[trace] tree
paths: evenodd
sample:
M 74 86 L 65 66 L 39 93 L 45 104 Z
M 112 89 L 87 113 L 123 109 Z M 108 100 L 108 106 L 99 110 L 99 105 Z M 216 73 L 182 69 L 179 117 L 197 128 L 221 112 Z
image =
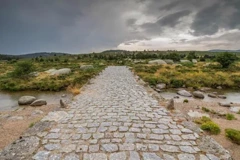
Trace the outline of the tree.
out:
M 165 58 L 167 59 L 171 59 L 176 62 L 176 61 L 180 61 L 181 58 L 179 54 L 177 53 L 169 53 L 171 54 L 167 54 Z
M 196 59 L 197 58 L 195 54 L 195 52 L 191 52 L 187 55 L 187 59 L 191 61 L 192 59 Z
M 17 64 L 14 71 L 12 72 L 12 76 L 18 78 L 22 78 L 26 77 L 32 72 L 36 69 L 35 68 L 33 64 L 34 63 L 32 63 L 29 61 L 23 61 L 25 62 L 21 62 L 17 63 Z
M 220 63 L 221 64 L 223 68 L 227 68 L 237 59 L 236 55 L 235 55 L 231 53 L 226 52 L 224 53 L 223 53 L 219 55 L 216 57 L 216 61 Z

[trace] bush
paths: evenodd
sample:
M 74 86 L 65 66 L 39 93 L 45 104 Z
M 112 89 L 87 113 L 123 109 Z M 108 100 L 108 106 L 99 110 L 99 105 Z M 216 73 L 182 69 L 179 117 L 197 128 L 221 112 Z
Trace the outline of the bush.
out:
M 171 78 L 170 83 L 173 88 L 179 88 L 183 86 L 184 84 L 185 83 L 181 80 L 176 79 L 172 79 Z
M 183 103 L 188 103 L 189 102 L 188 99 L 184 99 Z
M 228 137 L 232 142 L 240 145 L 240 131 L 239 130 L 231 129 L 225 129 L 225 133 L 226 137 Z
M 234 115 L 232 114 L 226 114 L 226 119 L 228 120 L 232 120 L 236 119 Z
M 202 110 L 206 112 L 210 112 L 210 110 L 208 108 L 202 107 Z
M 21 78 L 26 77 L 32 72 L 35 71 L 34 65 L 29 61 L 23 61 L 25 62 L 21 62 L 17 63 L 17 64 L 14 71 L 12 72 L 12 76 L 17 78 Z
M 194 63 L 190 62 L 185 62 L 187 63 L 181 63 L 181 65 L 186 67 L 190 68 L 194 67 Z
M 31 128 L 36 124 L 33 122 L 29 124 L 29 128 Z
M 192 59 L 196 59 L 197 57 L 195 54 L 195 52 L 191 52 L 187 55 L 187 59 L 191 61 Z
M 207 121 L 209 122 L 204 123 L 201 125 L 201 129 L 207 131 L 212 134 L 219 134 L 220 132 L 221 131 L 219 126 L 215 123 L 211 121 Z
M 222 54 L 221 54 L 216 57 L 216 61 L 220 63 L 221 64 L 223 68 L 228 68 L 237 58 L 235 55 L 227 52 Z
M 200 118 L 202 119 L 195 120 L 195 123 L 199 124 L 203 124 L 207 122 L 211 122 L 211 119 L 205 116 L 204 116 L 202 117 Z

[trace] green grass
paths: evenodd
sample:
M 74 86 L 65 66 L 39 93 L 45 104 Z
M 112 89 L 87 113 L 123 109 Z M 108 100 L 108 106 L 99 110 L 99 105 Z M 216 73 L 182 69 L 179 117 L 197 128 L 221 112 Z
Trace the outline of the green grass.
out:
M 219 126 L 215 123 L 211 121 L 207 121 L 209 122 L 206 122 L 201 125 L 201 129 L 206 131 L 212 134 L 215 134 L 216 135 L 220 133 L 221 131 Z
M 31 63 L 34 65 L 35 71 L 39 72 L 40 75 L 37 77 L 26 76 L 22 77 L 11 77 L 13 76 L 12 72 L 15 73 L 17 67 L 19 68 L 18 64 L 24 64 L 24 62 L 28 60 L 22 60 L 22 63 L 18 62 L 17 64 L 7 64 L 7 66 L 11 66 L 5 74 L 0 75 L 0 90 L 11 91 L 23 91 L 28 90 L 51 91 L 58 91 L 65 90 L 69 88 L 81 88 L 81 86 L 85 84 L 88 80 L 92 78 L 105 68 L 105 65 L 100 65 L 98 61 L 96 62 L 93 61 L 91 64 L 95 67 L 93 69 L 83 70 L 81 70 L 79 66 L 84 62 L 78 62 L 74 59 L 73 61 L 69 60 L 67 61 L 69 62 L 62 61 L 64 62 L 42 62 L 44 63 L 36 62 Z M 69 68 L 73 71 L 70 74 L 66 75 L 55 76 L 47 75 L 47 74 L 43 72 L 45 71 L 52 68 L 58 69 L 63 68 Z M 22 72 L 18 72 L 16 73 L 20 73 Z
M 29 128 L 31 128 L 36 124 L 33 122 L 29 124 Z
M 202 110 L 206 112 L 210 112 L 210 110 L 208 108 L 202 107 Z
M 226 114 L 226 119 L 229 120 L 235 120 L 236 119 L 234 115 L 232 114 L 228 114 L 230 113 Z
M 146 82 L 148 82 L 153 85 L 157 83 L 165 83 L 171 88 L 180 88 L 184 86 L 189 87 L 198 88 L 205 87 L 216 88 L 217 86 L 221 86 L 228 89 L 237 89 L 239 85 L 240 81 L 240 63 L 238 62 L 235 63 L 228 68 L 222 68 L 218 63 L 214 62 L 208 62 L 211 64 L 208 66 L 204 66 L 207 62 L 198 62 L 200 63 L 190 65 L 186 64 L 182 66 L 172 65 L 167 65 L 159 67 L 152 66 L 148 64 L 141 64 L 133 65 L 133 70 Z
M 195 123 L 202 125 L 201 126 L 200 128 L 205 131 L 209 132 L 211 134 L 219 134 L 221 131 L 219 125 L 215 123 L 209 118 L 205 116 L 202 117 L 202 118 L 195 120 Z
M 225 129 L 225 133 L 226 137 L 228 137 L 232 142 L 237 144 L 240 145 L 240 131 L 239 130 L 231 129 Z
M 205 122 L 209 122 L 213 121 L 209 118 L 205 116 L 204 116 L 199 119 L 195 120 L 195 123 L 200 124 L 207 123 Z

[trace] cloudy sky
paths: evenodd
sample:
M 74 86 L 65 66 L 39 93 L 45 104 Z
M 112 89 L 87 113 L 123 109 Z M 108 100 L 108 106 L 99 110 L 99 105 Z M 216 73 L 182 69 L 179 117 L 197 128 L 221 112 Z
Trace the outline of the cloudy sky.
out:
M 44 51 L 55 51 L 75 53 L 96 52 L 108 49 L 141 50 L 147 49 L 152 50 L 198 50 L 221 49 L 240 49 L 240 0 L 0 0 L 0 53 L 5 54 L 19 54 Z

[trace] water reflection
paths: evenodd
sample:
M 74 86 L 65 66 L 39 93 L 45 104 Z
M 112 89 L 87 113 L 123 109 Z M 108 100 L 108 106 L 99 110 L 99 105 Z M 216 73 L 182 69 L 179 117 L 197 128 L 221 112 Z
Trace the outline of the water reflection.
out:
M 62 95 L 66 95 L 67 96 L 63 98 L 70 99 L 73 97 L 72 94 L 69 93 L 64 91 L 62 92 L 51 92 L 33 91 L 15 92 L 5 92 L 1 91 L 0 94 L 0 110 L 11 110 L 15 109 L 19 107 L 18 104 L 18 99 L 22 96 L 28 95 L 30 96 L 34 96 L 38 99 L 44 99 L 46 100 L 48 104 L 58 104 L 60 99 Z
M 236 91 L 232 91 L 222 90 L 217 92 L 220 93 L 217 95 L 224 95 L 228 98 L 226 99 L 214 98 L 208 97 L 208 93 L 206 93 L 204 93 L 205 97 L 202 101 L 209 102 L 226 102 L 231 103 L 229 102 L 235 103 L 239 103 L 240 105 L 240 92 Z M 174 100 L 177 102 L 183 102 L 184 99 L 192 100 L 196 99 L 192 97 L 184 97 L 177 94 L 175 90 L 168 90 L 168 91 L 160 93 L 161 96 L 166 99 L 170 99 L 176 96 L 179 96 L 179 98 Z M 209 92 L 210 93 L 215 92 L 217 91 L 213 91 Z

